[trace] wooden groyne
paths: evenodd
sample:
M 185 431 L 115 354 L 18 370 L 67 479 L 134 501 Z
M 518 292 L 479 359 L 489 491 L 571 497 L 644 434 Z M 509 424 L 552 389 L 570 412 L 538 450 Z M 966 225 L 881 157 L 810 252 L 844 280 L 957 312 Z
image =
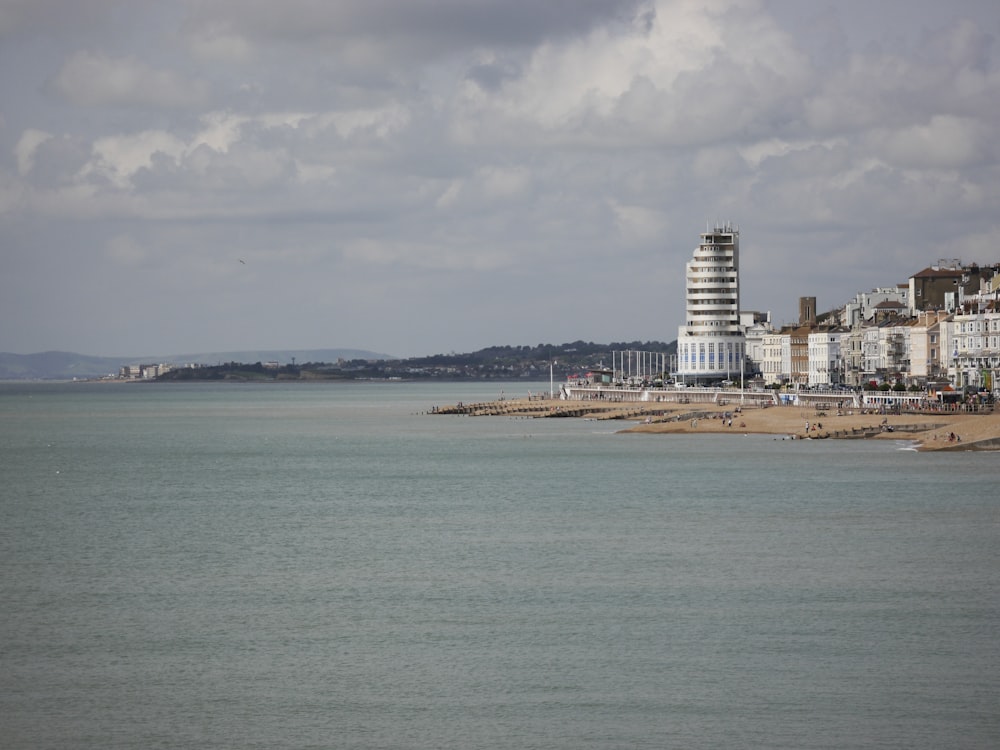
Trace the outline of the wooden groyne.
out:
M 540 418 L 579 418 L 597 421 L 612 420 L 634 421 L 647 423 L 676 422 L 707 419 L 720 416 L 717 410 L 693 409 L 687 408 L 682 412 L 677 409 L 678 404 L 666 404 L 627 402 L 585 401 L 566 401 L 555 399 L 513 399 L 434 407 L 430 413 L 446 415 L 483 416 L 531 419 Z
M 654 404 L 643 405 L 632 402 L 611 403 L 603 402 L 570 402 L 554 399 L 529 400 L 525 399 L 514 399 L 435 407 L 430 413 L 435 414 L 473 416 L 504 416 L 514 418 L 563 418 L 616 419 L 631 420 L 649 418 L 663 419 L 671 414 L 669 409 L 659 408 Z
M 734 405 L 718 403 L 609 401 L 596 399 L 571 401 L 560 399 L 534 397 L 458 404 L 432 408 L 431 414 L 505 417 L 509 419 L 570 418 L 592 420 L 619 420 L 630 423 L 621 432 L 693 434 L 714 432 L 781 435 L 797 439 L 898 439 L 912 441 L 922 450 L 998 450 L 1000 446 L 1000 414 L 982 412 L 977 414 L 945 413 L 879 413 L 866 409 L 845 412 L 786 405 L 775 406 L 765 403 Z
M 897 424 L 891 425 L 881 424 L 873 426 L 854 427 L 849 429 L 828 431 L 824 436 L 845 439 L 862 439 L 888 433 L 924 433 L 945 427 L 945 424 Z

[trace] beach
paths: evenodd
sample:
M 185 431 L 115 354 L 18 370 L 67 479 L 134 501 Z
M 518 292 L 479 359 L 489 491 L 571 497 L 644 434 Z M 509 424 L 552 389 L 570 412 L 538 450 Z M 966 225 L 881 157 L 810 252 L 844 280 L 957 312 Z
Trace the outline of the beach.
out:
M 872 439 L 911 440 L 918 444 L 918 450 L 1000 450 L 1000 415 L 941 412 L 890 414 L 856 412 L 824 413 L 798 406 L 776 406 L 767 408 L 747 408 L 733 414 L 732 408 L 718 407 L 705 418 L 644 423 L 644 419 L 625 431 L 633 432 L 678 433 L 720 432 L 764 433 L 804 439 Z
M 580 418 L 596 420 L 616 419 L 631 422 L 621 432 L 677 434 L 716 433 L 770 434 L 793 439 L 867 439 L 912 440 L 921 451 L 954 450 L 1000 450 L 1000 412 L 982 412 L 932 411 L 896 414 L 881 413 L 877 410 L 823 410 L 802 406 L 772 406 L 766 407 L 703 403 L 567 401 L 536 399 L 509 399 L 477 404 L 463 404 L 439 409 L 437 413 L 460 413 L 475 416 L 506 416 L 512 418 Z

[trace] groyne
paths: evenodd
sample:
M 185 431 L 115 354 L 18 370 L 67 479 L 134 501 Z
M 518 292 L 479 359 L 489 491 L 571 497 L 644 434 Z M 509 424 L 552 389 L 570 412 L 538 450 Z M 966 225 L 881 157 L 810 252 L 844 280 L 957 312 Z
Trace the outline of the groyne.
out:
M 769 434 L 802 439 L 889 439 L 914 441 L 923 450 L 1000 450 L 1000 415 L 987 411 L 972 413 L 909 410 L 894 412 L 871 409 L 832 409 L 823 404 L 775 405 L 765 402 L 736 404 L 727 399 L 693 402 L 682 399 L 670 402 L 595 399 L 568 401 L 559 399 L 533 397 L 524 399 L 508 399 L 434 407 L 430 412 L 439 415 L 504 417 L 510 419 L 558 419 L 573 418 L 600 421 L 616 420 L 626 423 L 619 432 L 691 434 L 716 432 Z

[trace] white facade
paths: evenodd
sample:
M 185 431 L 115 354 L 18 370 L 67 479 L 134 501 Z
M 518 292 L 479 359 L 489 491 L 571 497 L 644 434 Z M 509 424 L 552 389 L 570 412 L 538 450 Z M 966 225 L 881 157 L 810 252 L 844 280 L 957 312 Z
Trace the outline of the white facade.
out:
M 759 365 L 764 382 L 769 385 L 782 382 L 790 371 L 790 346 L 784 346 L 784 341 L 788 338 L 787 334 L 773 331 L 763 336 L 762 345 L 762 357 Z M 782 359 L 785 353 L 789 354 L 789 359 L 787 363 Z
M 955 315 L 951 323 L 951 330 L 952 361 L 949 368 L 949 372 L 956 386 L 969 386 L 982 389 L 997 390 L 996 378 L 1000 373 L 1000 312 L 990 311 Z
M 861 371 L 866 383 L 875 379 L 879 370 L 882 369 L 882 352 L 880 330 L 875 326 L 870 326 L 862 329 L 861 342 Z
M 677 374 L 681 379 L 710 380 L 738 377 L 744 369 L 745 339 L 740 321 L 739 264 L 739 230 L 726 223 L 702 234 L 699 246 L 695 249 L 692 260 L 686 264 L 686 323 L 678 329 L 678 351 Z
M 908 287 L 886 287 L 873 289 L 869 292 L 856 294 L 855 299 L 846 304 L 842 315 L 841 324 L 846 327 L 850 328 L 870 322 L 874 319 L 877 306 L 885 302 L 895 302 L 905 307 L 909 306 L 910 293 Z
M 942 312 L 921 313 L 911 328 L 910 335 L 909 372 L 911 379 L 921 382 L 937 377 L 947 370 L 947 351 L 942 342 L 943 338 L 942 329 L 950 318 L 949 314 Z
M 844 382 L 843 368 L 840 347 L 844 331 L 820 330 L 811 332 L 808 337 L 808 386 L 813 387 L 825 387 Z
M 860 374 L 862 384 L 871 381 L 879 381 L 901 375 L 906 376 L 910 374 L 911 342 L 912 325 L 908 322 L 894 325 L 887 324 L 871 325 L 860 329 L 861 343 Z

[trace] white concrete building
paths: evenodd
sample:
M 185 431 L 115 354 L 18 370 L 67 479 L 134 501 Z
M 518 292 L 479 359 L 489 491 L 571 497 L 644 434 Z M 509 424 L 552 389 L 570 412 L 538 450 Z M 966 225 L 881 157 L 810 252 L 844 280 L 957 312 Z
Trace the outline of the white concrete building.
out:
M 841 341 L 846 332 L 842 330 L 830 329 L 818 329 L 808 334 L 808 386 L 813 387 L 827 387 L 844 382 L 843 362 L 841 355 Z
M 864 382 L 877 380 L 878 373 L 882 367 L 880 332 L 877 326 L 867 326 L 861 330 L 861 371 Z
M 1000 312 L 992 310 L 956 314 L 951 322 L 951 360 L 949 368 L 949 375 L 957 387 L 967 386 L 996 392 L 998 388 L 997 378 L 1000 373 Z
M 677 378 L 687 381 L 708 381 L 738 378 L 744 367 L 745 339 L 740 320 L 739 263 L 739 230 L 728 223 L 713 228 L 701 235 L 701 240 L 686 268 L 686 323 L 678 329 L 678 347 Z
M 894 324 L 881 326 L 881 346 L 885 371 L 887 376 L 904 375 L 910 371 L 910 360 L 911 344 L 910 339 L 912 328 L 908 321 L 898 321 Z
M 744 331 L 745 341 L 746 367 L 746 374 L 758 374 L 763 375 L 764 349 L 765 336 L 774 333 L 770 312 L 764 313 L 749 311 L 742 311 L 740 315 L 741 325 Z
M 789 335 L 777 330 L 764 334 L 762 341 L 762 357 L 759 366 L 765 384 L 769 385 L 780 383 L 788 378 L 791 366 L 790 355 Z
M 897 303 L 902 310 L 908 308 L 909 292 L 909 287 L 888 287 L 876 288 L 868 292 L 858 292 L 854 299 L 845 305 L 842 315 L 841 324 L 848 328 L 874 322 L 879 304 L 888 302 Z
M 947 370 L 947 351 L 942 345 L 942 327 L 950 318 L 950 314 L 942 311 L 921 313 L 912 324 L 910 334 L 909 374 L 911 381 L 921 384 L 939 377 Z

